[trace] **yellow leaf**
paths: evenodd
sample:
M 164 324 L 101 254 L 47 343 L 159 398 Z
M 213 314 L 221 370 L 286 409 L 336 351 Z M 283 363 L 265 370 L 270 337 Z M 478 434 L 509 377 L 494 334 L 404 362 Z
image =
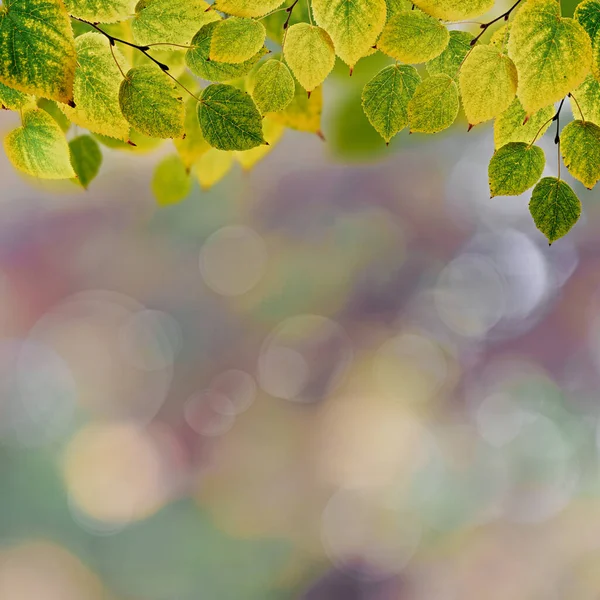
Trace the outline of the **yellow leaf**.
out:
M 212 148 L 206 153 L 194 164 L 193 171 L 202 189 L 207 190 L 223 179 L 231 169 L 233 165 L 233 153 Z
M 251 169 L 271 152 L 282 137 L 285 130 L 284 126 L 268 117 L 263 120 L 263 128 L 265 139 L 269 145 L 265 145 L 246 151 L 239 151 L 234 153 L 235 159 L 241 164 L 243 169 L 247 171 Z

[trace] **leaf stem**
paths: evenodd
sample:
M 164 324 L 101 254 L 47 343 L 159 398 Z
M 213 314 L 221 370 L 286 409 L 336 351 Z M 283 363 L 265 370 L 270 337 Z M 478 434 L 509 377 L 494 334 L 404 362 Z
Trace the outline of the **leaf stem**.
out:
M 575 97 L 572 93 L 569 93 L 568 96 L 574 100 L 580 113 L 583 123 L 585 124 L 586 121 L 583 113 L 579 103 Z
M 529 146 L 530 147 L 535 143 L 539 136 L 541 132 L 548 124 L 552 122 L 557 121 L 557 138 L 558 136 L 558 123 L 560 115 L 565 99 L 564 97 L 557 112 L 554 116 L 543 123 L 536 134 Z M 555 143 L 560 143 L 556 140 L 555 138 Z
M 307 5 L 309 20 L 311 25 L 314 25 L 312 16 L 312 12 L 311 1 L 309 0 L 307 0 Z
M 474 46 L 490 27 L 494 24 L 503 19 L 507 21 L 512 13 L 523 0 L 516 0 L 516 2 L 505 12 L 496 18 L 489 22 L 479 25 L 482 31 L 471 41 L 471 45 Z

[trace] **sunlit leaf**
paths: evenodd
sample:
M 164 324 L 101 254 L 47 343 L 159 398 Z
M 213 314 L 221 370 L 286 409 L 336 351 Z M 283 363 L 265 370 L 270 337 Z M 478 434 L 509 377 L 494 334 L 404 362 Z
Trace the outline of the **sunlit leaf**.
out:
M 464 60 L 471 48 L 471 43 L 473 36 L 467 32 L 455 30 L 450 32 L 448 44 L 442 53 L 428 62 L 426 66 L 427 70 L 430 75 L 445 74 L 456 80 L 457 79 L 459 70 Z
M 511 142 L 496 151 L 489 164 L 489 181 L 491 197 L 520 195 L 537 183 L 543 172 L 545 165 L 545 156 L 543 150 L 536 146 L 520 142 Z
M 458 86 L 448 75 L 440 74 L 429 77 L 419 84 L 409 104 L 409 119 L 411 132 L 436 133 L 450 127 L 457 118 L 460 106 Z
M 254 81 L 252 95 L 257 106 L 261 113 L 277 112 L 283 110 L 293 101 L 295 92 L 295 82 L 287 66 L 279 60 L 271 59 L 263 64 L 257 72 Z
M 193 171 L 202 189 L 207 190 L 223 179 L 232 168 L 234 160 L 233 153 L 213 148 L 201 157 L 194 165 Z
M 217 22 L 212 34 L 209 58 L 214 61 L 237 64 L 245 62 L 257 54 L 263 46 L 266 36 L 266 31 L 262 23 L 248 18 L 233 17 Z
M 231 15 L 243 17 L 261 17 L 274 10 L 283 4 L 283 0 L 215 0 L 214 7 L 218 10 Z
M 152 190 L 159 206 L 166 206 L 178 203 L 186 198 L 190 194 L 192 184 L 191 177 L 188 170 L 178 155 L 169 155 L 162 160 L 155 169 L 152 181 Z
M 64 0 L 65 5 L 70 15 L 89 21 L 96 23 L 112 23 L 128 19 L 133 15 L 136 4 L 138 0 Z
M 561 132 L 561 153 L 565 164 L 571 175 L 589 189 L 593 188 L 600 178 L 600 127 L 594 123 L 575 120 L 567 125 Z
M 273 119 L 292 129 L 313 133 L 321 133 L 321 120 L 323 108 L 323 97 L 322 86 L 317 88 L 309 99 L 305 90 L 297 83 L 294 98 L 292 101 L 284 110 L 271 115 Z
M 517 97 L 508 109 L 501 113 L 496 119 L 494 125 L 494 137 L 495 147 L 499 148 L 511 142 L 523 142 L 529 144 L 533 143 L 536 136 L 540 137 L 549 129 L 555 111 L 553 105 L 543 108 L 532 115 L 527 120 L 527 115 Z
M 458 21 L 473 18 L 482 15 L 491 9 L 494 5 L 494 0 L 413 0 L 413 3 L 425 12 L 439 19 L 447 21 Z

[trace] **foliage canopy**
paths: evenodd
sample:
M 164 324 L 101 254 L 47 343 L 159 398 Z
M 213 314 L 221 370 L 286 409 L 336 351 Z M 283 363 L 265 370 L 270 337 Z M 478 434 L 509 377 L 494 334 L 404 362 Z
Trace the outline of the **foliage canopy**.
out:
M 535 222 L 551 243 L 566 234 L 579 218 L 582 205 L 572 189 L 559 176 L 542 178 L 547 158 L 537 143 L 555 122 L 557 153 L 572 176 L 590 189 L 600 180 L 600 0 L 579 1 L 573 18 L 563 16 L 560 0 L 299 0 L 157 0 L 5 0 L 0 6 L 0 106 L 21 114 L 21 126 L 8 133 L 3 143 L 8 157 L 16 168 L 38 178 L 71 179 L 87 188 L 102 166 L 101 145 L 132 150 L 150 147 L 172 138 L 175 151 L 158 165 L 152 186 L 160 204 L 176 203 L 188 194 L 193 174 L 206 188 L 225 176 L 235 159 L 248 169 L 267 154 L 287 128 L 319 134 L 323 100 L 322 85 L 332 71 L 337 57 L 353 71 L 361 59 L 378 51 L 389 58 L 389 63 L 364 86 L 361 102 L 368 121 L 387 143 L 402 130 L 430 134 L 445 130 L 455 122 L 462 106 L 470 127 L 493 120 L 495 149 L 489 166 L 490 196 L 521 194 L 533 187 L 530 209 Z M 560 113 L 568 97 L 576 119 L 561 130 Z M 467 20 L 479 18 L 489 13 L 475 37 Z M 71 123 L 88 132 L 72 132 Z

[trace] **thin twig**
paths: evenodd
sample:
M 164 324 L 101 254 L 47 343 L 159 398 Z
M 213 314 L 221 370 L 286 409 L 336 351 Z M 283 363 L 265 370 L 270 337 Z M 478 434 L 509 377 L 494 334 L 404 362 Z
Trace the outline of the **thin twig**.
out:
M 490 27 L 494 24 L 503 19 L 507 21 L 512 13 L 523 0 L 517 0 L 506 12 L 502 14 L 498 17 L 487 23 L 479 25 L 482 30 L 471 42 L 471 45 L 474 46 Z

